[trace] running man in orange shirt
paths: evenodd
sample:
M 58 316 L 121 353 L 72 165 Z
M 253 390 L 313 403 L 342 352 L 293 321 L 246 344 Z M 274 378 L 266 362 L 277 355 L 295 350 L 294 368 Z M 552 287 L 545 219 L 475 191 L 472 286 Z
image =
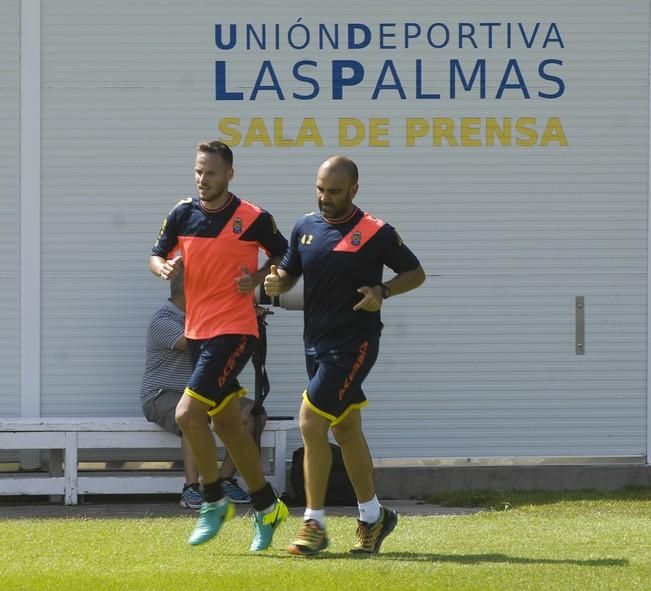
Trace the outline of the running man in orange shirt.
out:
M 186 306 L 185 336 L 193 363 L 193 371 L 176 411 L 176 421 L 191 447 L 201 477 L 204 499 L 196 526 L 188 541 L 193 545 L 204 543 L 216 535 L 224 522 L 235 515 L 234 505 L 225 496 L 219 481 L 217 449 L 205 413 L 211 417 L 212 428 L 223 442 L 249 489 L 254 510 L 254 537 L 250 550 L 255 551 L 268 549 L 275 530 L 288 516 L 287 508 L 264 478 L 257 446 L 242 424 L 238 399 L 247 392 L 238 385 L 237 377 L 250 358 L 259 334 L 253 299 L 254 288 L 264 280 L 272 264 L 278 262 L 287 249 L 287 242 L 268 212 L 236 196 L 229 191 L 229 183 L 234 175 L 232 150 L 222 142 L 212 141 L 198 145 L 195 164 L 195 179 L 198 196 L 181 200 L 166 217 L 152 252 L 149 265 L 151 273 L 163 279 L 174 278 L 184 269 Z M 261 247 L 268 255 L 268 261 L 258 270 L 258 252 Z M 179 249 L 182 255 L 174 256 Z

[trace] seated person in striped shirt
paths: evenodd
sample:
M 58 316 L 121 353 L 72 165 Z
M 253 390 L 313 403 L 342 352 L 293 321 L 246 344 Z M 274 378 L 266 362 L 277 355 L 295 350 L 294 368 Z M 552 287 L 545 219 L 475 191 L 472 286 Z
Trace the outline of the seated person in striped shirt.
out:
M 186 481 L 181 496 L 180 505 L 185 508 L 200 509 L 202 500 L 199 484 L 199 476 L 192 452 L 175 421 L 175 411 L 192 371 L 192 362 L 187 350 L 187 344 L 184 336 L 185 304 L 183 274 L 170 280 L 171 295 L 167 302 L 153 314 L 148 329 L 146 345 L 146 363 L 140 394 L 143 413 L 148 421 L 156 423 L 166 430 L 181 437 L 182 454 Z M 236 467 L 227 451 L 220 472 L 220 480 L 225 493 L 234 503 L 250 503 L 250 497 L 239 485 L 235 477 Z M 248 431 L 253 435 L 255 428 L 255 418 L 252 413 L 254 403 L 251 399 L 243 397 L 239 399 L 242 420 Z M 264 427 L 266 416 L 264 409 L 261 418 L 261 426 Z M 235 384 L 234 389 L 240 389 L 239 384 Z

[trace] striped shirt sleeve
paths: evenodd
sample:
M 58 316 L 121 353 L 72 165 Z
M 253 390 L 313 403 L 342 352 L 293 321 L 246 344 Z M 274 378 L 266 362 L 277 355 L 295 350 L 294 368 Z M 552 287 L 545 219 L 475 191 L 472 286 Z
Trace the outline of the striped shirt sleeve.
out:
M 161 348 L 170 349 L 174 349 L 175 345 L 184 334 L 184 323 L 181 317 L 165 309 L 163 309 L 155 313 L 151 321 L 150 332 L 153 344 Z

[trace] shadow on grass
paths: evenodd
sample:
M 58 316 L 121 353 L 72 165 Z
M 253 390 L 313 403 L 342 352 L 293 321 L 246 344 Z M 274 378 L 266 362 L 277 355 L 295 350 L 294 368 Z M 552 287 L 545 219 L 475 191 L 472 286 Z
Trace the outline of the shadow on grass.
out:
M 380 555 L 385 559 L 403 561 L 432 562 L 437 562 L 467 564 L 498 563 L 521 564 L 541 564 L 587 566 L 591 567 L 600 566 L 628 566 L 630 562 L 626 559 L 614 559 L 610 558 L 596 559 L 561 559 L 535 558 L 512 556 L 504 554 L 462 554 L 456 555 L 429 553 L 398 552 L 387 552 Z
M 259 557 L 278 559 L 301 560 L 388 560 L 402 562 L 411 562 L 454 563 L 467 565 L 492 563 L 544 565 L 564 565 L 594 567 L 622 567 L 629 566 L 628 559 L 605 558 L 601 559 L 560 559 L 520 557 L 503 554 L 448 554 L 417 552 L 384 552 L 373 555 L 359 555 L 346 552 L 329 552 L 325 550 L 313 556 L 295 557 L 288 554 L 279 556 L 278 555 L 260 554 Z

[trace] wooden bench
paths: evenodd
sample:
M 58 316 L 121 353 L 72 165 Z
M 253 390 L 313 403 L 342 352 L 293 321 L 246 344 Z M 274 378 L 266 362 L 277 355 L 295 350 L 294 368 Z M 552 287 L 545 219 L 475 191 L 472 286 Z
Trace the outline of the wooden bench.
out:
M 165 471 L 148 475 L 137 474 L 83 475 L 78 472 L 78 449 L 180 449 L 180 438 L 139 417 L 82 417 L 78 418 L 0 418 L 0 450 L 50 450 L 50 473 L 41 474 L 27 473 L 0 473 L 0 495 L 63 495 L 65 505 L 76 505 L 80 494 L 159 494 L 180 492 L 185 478 L 177 472 Z M 261 437 L 261 450 L 263 454 L 268 448 L 271 452 L 271 474 L 266 475 L 268 481 L 281 493 L 285 491 L 287 446 L 286 441 L 286 432 L 297 427 L 299 423 L 294 419 L 279 419 L 269 418 Z

